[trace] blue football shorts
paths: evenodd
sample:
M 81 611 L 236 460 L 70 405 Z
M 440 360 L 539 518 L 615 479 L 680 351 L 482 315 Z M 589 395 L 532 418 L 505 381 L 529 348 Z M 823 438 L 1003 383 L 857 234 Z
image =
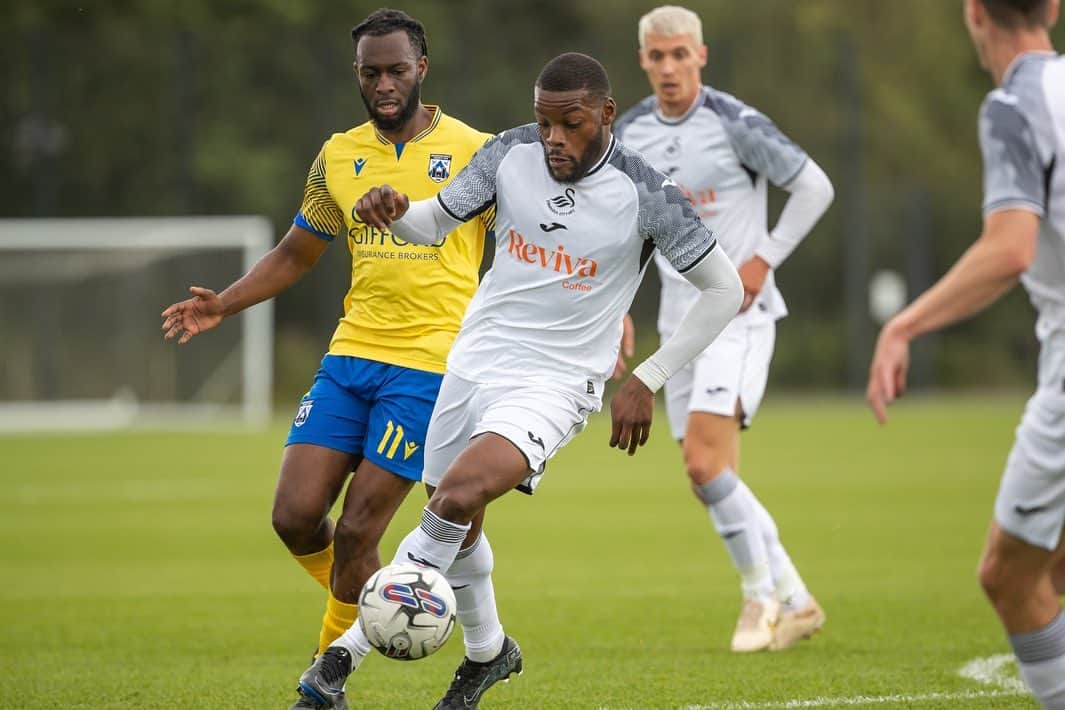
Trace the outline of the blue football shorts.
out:
M 419 482 L 422 476 L 424 440 L 443 375 L 350 356 L 325 355 L 310 391 L 301 399 L 285 445 L 301 443 L 317 445 L 361 456 L 395 474 Z

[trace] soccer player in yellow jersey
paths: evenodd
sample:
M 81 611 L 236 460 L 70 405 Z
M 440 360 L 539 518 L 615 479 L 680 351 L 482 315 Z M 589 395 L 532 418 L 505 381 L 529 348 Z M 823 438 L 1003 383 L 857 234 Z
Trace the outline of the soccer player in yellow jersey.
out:
M 352 282 L 344 302 L 344 312 L 310 391 L 301 399 L 287 440 L 273 510 L 273 527 L 294 556 L 330 593 L 319 642 L 322 650 L 355 622 L 357 594 L 368 577 L 380 567 L 377 545 L 394 513 L 422 473 L 424 437 L 445 368 L 445 359 L 477 282 L 485 235 L 491 228 L 493 209 L 430 246 L 410 244 L 360 221 L 353 208 L 357 199 L 371 188 L 387 182 L 417 198 L 431 198 L 463 168 L 488 137 L 420 100 L 420 87 L 428 69 L 427 46 L 423 25 L 399 10 L 377 10 L 352 30 L 357 80 L 371 120 L 326 141 L 309 172 L 302 206 L 283 240 L 242 277 L 220 293 L 192 286 L 193 297 L 163 311 L 165 337 L 184 343 L 241 310 L 281 293 L 311 269 L 335 235 L 345 234 L 352 254 Z M 353 471 L 336 528 L 327 514 Z

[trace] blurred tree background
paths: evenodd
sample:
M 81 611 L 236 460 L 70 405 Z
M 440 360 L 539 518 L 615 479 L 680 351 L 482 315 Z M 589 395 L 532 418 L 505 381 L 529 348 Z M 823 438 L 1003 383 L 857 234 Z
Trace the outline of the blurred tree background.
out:
M 367 119 L 352 75 L 350 29 L 378 4 L 269 0 L 114 0 L 110 1 L 8 0 L 0 6 L 2 94 L 0 101 L 0 214 L 6 217 L 264 214 L 282 235 L 299 206 L 307 168 L 325 138 Z M 772 379 L 775 385 L 792 389 L 860 387 L 878 326 L 869 315 L 867 283 L 873 272 L 887 268 L 905 275 L 911 298 L 938 277 L 980 232 L 981 178 L 975 115 L 991 81 L 979 67 L 964 27 L 961 0 L 702 0 L 687 4 L 702 16 L 711 58 L 703 79 L 765 111 L 824 167 L 837 186 L 836 204 L 778 276 L 792 313 L 781 325 Z M 564 50 L 590 52 L 607 66 L 619 106 L 625 109 L 650 92 L 636 61 L 636 22 L 654 4 L 629 0 L 441 1 L 411 0 L 399 6 L 424 22 L 429 33 L 430 69 L 422 97 L 474 126 L 493 132 L 531 120 L 532 84 L 543 63 Z M 1031 310 L 1019 289 L 984 316 L 922 343 L 914 354 L 917 385 L 993 387 L 1030 384 L 1036 363 Z M 338 315 L 351 257 L 338 242 L 314 273 L 277 302 L 279 396 L 306 387 Z M 650 273 L 635 307 L 643 350 L 653 347 L 657 279 Z M 1065 30 L 1055 29 L 1056 46 L 1065 47 Z M 771 201 L 774 216 L 783 199 L 778 193 Z

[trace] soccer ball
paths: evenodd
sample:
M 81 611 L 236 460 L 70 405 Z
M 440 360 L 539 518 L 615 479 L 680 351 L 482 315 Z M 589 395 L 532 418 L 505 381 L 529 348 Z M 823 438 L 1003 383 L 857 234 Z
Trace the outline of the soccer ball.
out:
M 454 629 L 456 602 L 454 594 L 446 579 L 437 571 L 409 564 L 393 564 L 378 570 L 364 585 L 359 598 L 358 621 L 372 646 L 387 657 L 402 660 L 416 660 L 432 654 L 446 642 Z

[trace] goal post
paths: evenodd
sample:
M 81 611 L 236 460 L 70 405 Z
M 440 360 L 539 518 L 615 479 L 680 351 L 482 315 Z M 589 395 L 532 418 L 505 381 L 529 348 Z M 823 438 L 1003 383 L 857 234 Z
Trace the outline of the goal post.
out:
M 274 245 L 270 221 L 258 216 L 215 217 L 24 219 L 0 219 L 0 431 L 150 427 L 211 427 L 227 421 L 262 427 L 270 419 L 272 406 L 273 353 L 273 301 L 263 302 L 181 347 L 162 338 L 160 312 L 170 303 L 189 297 L 187 286 L 197 284 L 220 291 L 246 271 Z

